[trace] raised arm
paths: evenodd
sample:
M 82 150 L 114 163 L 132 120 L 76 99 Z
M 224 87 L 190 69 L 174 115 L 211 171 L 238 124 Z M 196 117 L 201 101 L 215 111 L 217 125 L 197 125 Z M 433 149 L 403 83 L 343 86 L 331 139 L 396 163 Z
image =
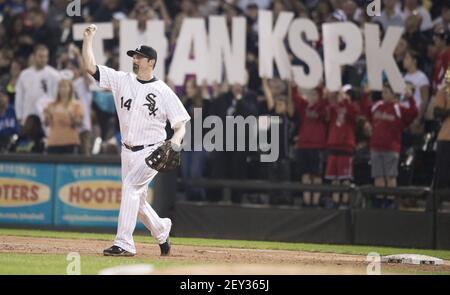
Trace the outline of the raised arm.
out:
M 262 80 L 262 84 L 264 95 L 266 99 L 267 108 L 270 112 L 271 111 L 275 108 L 274 107 L 275 104 L 272 92 L 269 85 L 268 80 L 266 77 L 263 77 Z
M 84 34 L 82 51 L 82 55 L 84 63 L 85 68 L 88 73 L 92 75 L 93 75 L 97 72 L 96 65 L 97 65 L 95 59 L 93 51 L 93 39 L 95 35 L 97 28 L 95 25 L 92 24 L 86 28 Z
M 172 22 L 171 19 L 170 15 L 163 0 L 156 0 L 154 3 L 154 8 L 158 9 L 165 24 L 166 29 L 170 28 Z
M 348 121 L 352 123 L 356 123 L 356 120 L 359 114 L 359 108 L 348 98 L 347 98 L 343 100 L 344 105 L 347 111 L 346 117 Z
M 402 116 L 402 120 L 405 125 L 409 125 L 415 120 L 418 115 L 418 111 L 411 87 L 407 86 L 404 94 L 407 99 L 408 99 L 409 103 L 409 107 L 401 106 L 400 105 L 400 109 Z

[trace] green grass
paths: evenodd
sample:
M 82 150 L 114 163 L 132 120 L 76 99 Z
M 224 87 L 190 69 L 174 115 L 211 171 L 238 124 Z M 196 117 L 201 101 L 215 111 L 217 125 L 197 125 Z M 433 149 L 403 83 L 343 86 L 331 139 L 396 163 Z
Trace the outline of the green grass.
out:
M 413 253 L 433 256 L 450 261 L 450 251 L 446 250 L 411 249 L 387 247 L 347 245 L 337 245 L 317 244 L 297 243 L 272 242 L 256 241 L 234 240 L 189 238 L 172 237 L 171 240 L 174 245 L 182 245 L 216 247 L 240 248 L 273 250 L 284 250 L 314 252 L 361 255 L 366 255 L 371 252 L 376 252 L 381 255 L 400 254 Z M 75 239 L 82 239 L 103 240 L 110 241 L 114 238 L 113 234 L 84 233 L 76 232 L 69 232 L 42 230 L 14 229 L 0 229 L 0 236 L 14 236 L 37 237 Z M 142 243 L 155 243 L 149 236 L 135 235 L 135 241 Z
M 73 260 L 67 261 L 66 255 L 46 254 L 32 254 L 0 253 L 0 275 L 51 275 L 63 275 L 67 274 L 67 269 Z M 154 258 L 138 258 L 132 257 L 125 258 L 94 256 L 82 256 L 80 258 L 80 271 L 82 275 L 98 274 L 100 270 L 114 266 L 132 264 L 150 264 L 159 269 L 173 266 L 192 265 L 196 262 L 188 261 L 171 261 Z
M 60 254 L 28 254 L 6 253 L 0 253 L 0 275 L 67 275 L 67 269 L 71 264 L 73 260 L 68 261 L 66 255 Z M 100 270 L 120 265 L 137 264 L 149 264 L 159 270 L 170 267 L 191 266 L 198 264 L 194 261 L 167 260 L 155 258 L 142 258 L 130 257 L 124 258 L 82 255 L 80 258 L 80 274 L 85 275 L 93 275 L 98 274 Z M 382 267 L 382 274 L 427 275 L 450 275 L 450 272 L 440 271 L 424 271 L 416 268 L 404 269 L 396 269 L 387 265 Z

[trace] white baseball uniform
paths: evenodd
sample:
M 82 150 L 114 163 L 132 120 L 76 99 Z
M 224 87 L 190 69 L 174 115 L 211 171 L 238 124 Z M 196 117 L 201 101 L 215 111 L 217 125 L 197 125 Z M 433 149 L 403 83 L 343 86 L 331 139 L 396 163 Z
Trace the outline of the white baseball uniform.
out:
M 22 71 L 18 79 L 16 87 L 16 91 L 15 108 L 17 119 L 23 123 L 29 115 L 39 114 L 38 109 L 42 106 L 38 106 L 39 100 L 44 97 L 49 100 L 53 100 L 56 99 L 60 77 L 59 73 L 52 67 L 47 65 L 42 69 L 38 70 L 34 67 L 30 67 Z
M 97 74 L 93 76 L 99 79 L 99 87 L 111 89 L 113 93 L 119 120 L 123 145 L 121 154 L 122 176 L 122 194 L 117 233 L 114 244 L 131 253 L 136 253 L 135 247 L 132 235 L 138 218 L 144 223 L 158 243 L 162 244 L 167 240 L 171 226 L 171 220 L 167 218 L 160 218 L 154 210 L 146 200 L 149 182 L 156 176 L 157 171 L 147 166 L 144 159 L 166 140 L 165 126 L 168 119 L 173 127 L 176 123 L 189 121 L 190 117 L 177 95 L 162 81 L 155 78 L 149 81 L 139 81 L 134 73 L 127 73 L 114 70 L 105 66 L 98 66 Z M 124 146 L 147 146 L 143 149 L 138 151 L 131 150 Z

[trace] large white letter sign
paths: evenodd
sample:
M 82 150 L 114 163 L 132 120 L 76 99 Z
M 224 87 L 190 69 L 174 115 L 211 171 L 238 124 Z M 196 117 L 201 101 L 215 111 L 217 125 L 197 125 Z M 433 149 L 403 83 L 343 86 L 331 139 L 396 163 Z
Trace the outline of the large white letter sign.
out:
M 303 88 L 314 88 L 319 84 L 322 78 L 323 72 L 322 62 L 320 57 L 316 50 L 312 48 L 302 40 L 302 33 L 304 33 L 307 40 L 316 41 L 319 39 L 319 33 L 316 26 L 313 21 L 305 18 L 300 18 L 293 21 L 290 28 L 288 37 L 290 49 L 294 54 L 296 56 L 308 65 L 309 72 L 307 75 L 305 69 L 301 66 L 292 66 L 293 77 L 297 85 Z
M 176 46 L 169 72 L 169 78 L 177 85 L 184 85 L 185 75 L 190 74 L 195 74 L 198 82 L 200 83 L 207 78 L 208 73 L 207 66 L 209 59 L 208 55 L 206 27 L 205 20 L 201 18 L 185 18 L 182 24 L 181 30 L 177 40 Z
M 245 84 L 246 80 L 245 64 L 246 50 L 246 21 L 244 17 L 233 17 L 232 22 L 232 33 L 231 42 L 230 40 L 225 17 L 223 16 L 209 16 L 209 68 L 208 81 L 211 85 L 214 82 L 221 82 L 222 80 L 223 66 L 225 66 L 226 80 L 231 84 L 236 83 Z
M 380 48 L 380 36 L 379 27 L 374 24 L 365 24 L 366 59 L 367 63 L 369 87 L 373 90 L 382 90 L 382 72 L 384 71 L 393 89 L 397 93 L 403 93 L 406 85 L 394 59 L 393 53 L 400 38 L 403 32 L 403 27 L 390 26 L 387 31 Z
M 274 28 L 272 27 L 273 21 L 273 15 L 271 11 L 259 10 L 258 19 L 259 43 L 259 75 L 262 77 L 273 78 L 273 61 L 275 60 L 281 79 L 291 79 L 291 68 L 289 59 L 284 41 L 288 31 L 290 23 L 294 17 L 294 13 L 290 12 L 281 12 L 278 17 Z
M 352 64 L 360 57 L 363 47 L 363 42 L 360 30 L 355 24 L 348 22 L 344 22 L 342 23 L 327 23 L 322 26 L 324 38 L 324 51 L 325 69 L 326 87 L 331 91 L 337 91 L 342 87 L 341 65 Z M 342 40 L 345 44 L 345 47 L 341 52 L 340 45 Z

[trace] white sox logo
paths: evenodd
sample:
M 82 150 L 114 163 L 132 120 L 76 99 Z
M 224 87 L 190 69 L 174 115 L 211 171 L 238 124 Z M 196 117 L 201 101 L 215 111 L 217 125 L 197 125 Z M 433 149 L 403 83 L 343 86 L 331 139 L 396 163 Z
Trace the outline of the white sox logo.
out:
M 154 115 L 152 116 L 156 116 L 155 112 L 159 109 L 154 107 L 156 107 L 156 103 L 154 99 L 157 96 L 152 93 L 151 93 L 146 96 L 146 100 L 149 102 L 143 105 L 146 106 L 147 106 L 149 110 L 149 116 Z
M 41 85 L 43 92 L 47 94 L 48 92 L 48 88 L 46 80 L 42 79 L 41 81 Z

